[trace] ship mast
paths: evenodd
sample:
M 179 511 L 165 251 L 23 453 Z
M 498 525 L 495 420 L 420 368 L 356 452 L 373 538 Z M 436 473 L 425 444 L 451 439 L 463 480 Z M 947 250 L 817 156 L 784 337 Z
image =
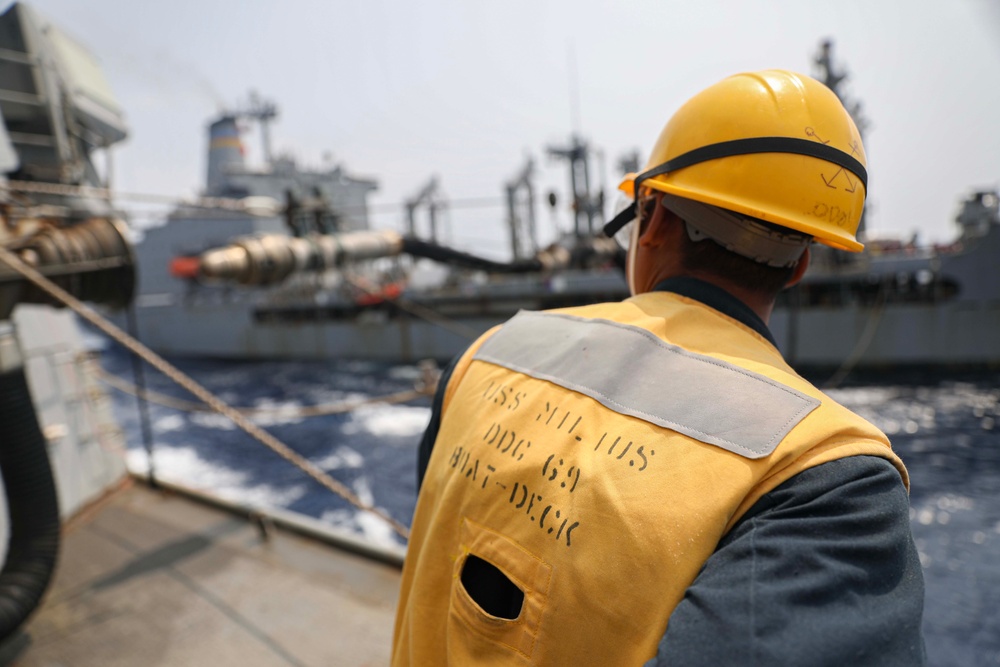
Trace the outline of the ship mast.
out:
M 863 138 L 869 122 L 862 112 L 862 103 L 846 94 L 841 84 L 848 79 L 849 75 L 846 69 L 840 68 L 839 72 L 833 59 L 833 40 L 827 39 L 821 42 L 819 51 L 814 59 L 817 77 L 821 81 L 836 94 L 850 114 Z
M 549 155 L 567 160 L 570 164 L 570 186 L 572 193 L 572 208 L 575 219 L 574 234 L 579 239 L 590 237 L 595 233 L 599 222 L 603 219 L 603 192 L 599 191 L 595 194 L 592 190 L 591 185 L 589 162 L 591 150 L 587 142 L 574 132 L 569 147 L 548 147 Z
M 429 240 L 435 243 L 439 242 L 438 233 L 438 214 L 444 206 L 437 177 L 433 176 L 421 189 L 416 195 L 405 202 L 407 221 L 407 233 L 411 236 L 416 235 L 416 213 L 419 208 L 427 207 L 429 222 Z
M 522 170 L 510 181 L 505 186 L 506 200 L 511 241 L 512 259 L 517 260 L 534 256 L 538 249 L 536 234 L 534 199 L 534 190 L 532 179 L 534 172 L 534 161 L 529 157 Z

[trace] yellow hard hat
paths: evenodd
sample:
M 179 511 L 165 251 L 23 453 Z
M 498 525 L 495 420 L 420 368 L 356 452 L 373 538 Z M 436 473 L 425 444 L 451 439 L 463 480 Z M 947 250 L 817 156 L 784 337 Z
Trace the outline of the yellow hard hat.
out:
M 858 253 L 864 246 L 855 239 L 867 191 L 866 159 L 861 137 L 848 111 L 829 88 L 811 77 L 781 69 L 733 75 L 695 95 L 674 114 L 662 131 L 641 174 L 628 174 L 618 188 L 634 198 L 636 189 L 646 187 L 737 212 L 806 234 L 829 246 Z

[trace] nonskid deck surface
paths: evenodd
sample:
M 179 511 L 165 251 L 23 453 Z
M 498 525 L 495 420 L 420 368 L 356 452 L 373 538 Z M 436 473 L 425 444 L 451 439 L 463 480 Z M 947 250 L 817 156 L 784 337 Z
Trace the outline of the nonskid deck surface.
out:
M 19 633 L 0 650 L 0 663 L 22 667 L 157 666 L 209 665 L 216 667 L 379 665 L 388 664 L 400 570 L 269 526 L 264 541 L 260 527 L 244 518 L 178 496 L 136 485 L 115 495 L 92 513 L 78 518 L 68 527 L 55 580 L 42 606 Z

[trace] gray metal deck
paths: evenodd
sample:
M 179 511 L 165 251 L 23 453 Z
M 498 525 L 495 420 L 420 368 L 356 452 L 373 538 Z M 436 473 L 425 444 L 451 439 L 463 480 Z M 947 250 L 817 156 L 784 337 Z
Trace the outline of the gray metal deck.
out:
M 19 634 L 0 647 L 0 663 L 22 667 L 171 666 L 208 665 L 212 667 L 388 665 L 399 578 L 398 569 L 269 525 L 265 541 L 258 525 L 241 517 L 169 492 L 158 492 L 137 484 L 120 491 L 71 522 L 65 531 L 64 544 L 56 579 L 43 604 Z

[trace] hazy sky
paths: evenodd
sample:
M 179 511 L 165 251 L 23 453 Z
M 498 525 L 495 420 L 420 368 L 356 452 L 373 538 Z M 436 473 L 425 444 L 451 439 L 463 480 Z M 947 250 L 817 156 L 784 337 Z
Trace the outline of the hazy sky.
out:
M 848 92 L 862 101 L 870 124 L 866 137 L 870 176 L 870 225 L 877 233 L 907 235 L 919 230 L 922 241 L 951 239 L 957 202 L 972 189 L 1000 184 L 1000 4 L 991 0 L 671 1 L 632 2 L 376 0 L 353 1 L 176 0 L 156 3 L 131 0 L 39 0 L 31 4 L 95 53 L 127 114 L 132 136 L 114 154 L 115 185 L 120 191 L 194 195 L 203 186 L 206 123 L 222 108 L 245 102 L 251 89 L 276 102 L 281 112 L 271 132 L 276 149 L 293 153 L 304 163 L 319 166 L 330 156 L 352 174 L 378 179 L 376 226 L 400 226 L 402 215 L 396 206 L 436 174 L 451 199 L 497 197 L 497 207 L 451 209 L 448 219 L 455 241 L 467 247 L 488 246 L 495 250 L 504 243 L 502 188 L 531 154 L 537 162 L 539 192 L 558 191 L 562 200 L 554 213 L 539 200 L 539 226 L 545 235 L 570 222 L 565 208 L 568 174 L 565 163 L 546 157 L 545 146 L 565 144 L 574 126 L 605 155 L 607 185 L 617 185 L 617 159 L 636 148 L 644 158 L 668 116 L 693 93 L 734 72 L 774 67 L 810 72 L 820 39 L 833 38 L 837 60 L 849 70 Z M 256 131 L 249 136 L 250 158 L 260 158 Z

